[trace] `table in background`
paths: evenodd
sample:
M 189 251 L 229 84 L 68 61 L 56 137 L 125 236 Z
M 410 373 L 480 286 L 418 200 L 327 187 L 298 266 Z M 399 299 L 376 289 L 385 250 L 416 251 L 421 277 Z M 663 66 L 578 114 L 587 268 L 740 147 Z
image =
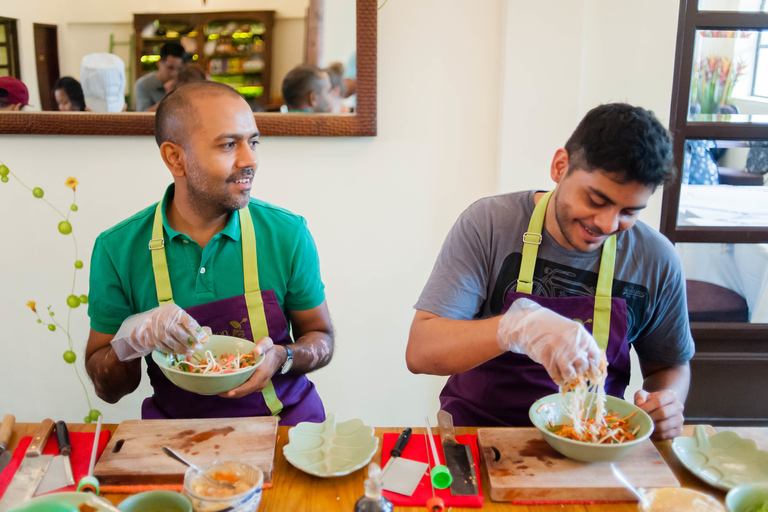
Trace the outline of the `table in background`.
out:
M 279 427 L 272 489 L 265 490 L 258 512 L 284 512 L 353 511 L 355 503 L 363 494 L 364 469 L 342 477 L 320 478 L 306 474 L 290 465 L 282 455 L 283 446 L 287 443 L 287 432 L 290 427 Z M 487 495 L 488 484 L 487 477 L 479 467 L 482 478 L 482 485 L 486 494 L 483 509 L 453 508 L 451 512 L 469 512 L 477 510 L 515 512 L 541 512 L 548 511 L 569 512 L 637 512 L 636 503 L 581 505 L 548 505 L 526 506 L 492 502 Z M 660 453 L 683 487 L 700 490 L 723 501 L 725 494 L 699 481 L 681 465 L 671 450 L 671 440 L 655 443 Z M 14 450 L 22 436 L 31 436 L 38 425 L 33 423 L 20 423 L 15 425 L 9 447 Z M 380 440 L 379 449 L 373 460 L 377 462 L 381 461 L 381 441 L 383 433 L 399 433 L 403 428 L 376 428 L 375 433 Z M 95 432 L 95 424 L 68 424 L 71 432 Z M 417 507 L 394 507 L 397 512 L 425 512 L 425 506 Z M 126 498 L 128 494 L 105 494 L 116 505 Z M 462 434 L 475 434 L 478 428 L 460 428 L 456 432 Z M 118 425 L 109 424 L 102 427 L 114 433 Z M 693 435 L 693 426 L 686 426 L 684 435 L 689 436 Z M 742 436 L 755 429 L 726 429 L 738 431 Z M 424 434 L 425 428 L 414 428 L 414 434 Z M 764 438 L 768 440 L 768 429 L 758 429 L 766 433 Z M 710 428 L 710 434 L 716 432 Z

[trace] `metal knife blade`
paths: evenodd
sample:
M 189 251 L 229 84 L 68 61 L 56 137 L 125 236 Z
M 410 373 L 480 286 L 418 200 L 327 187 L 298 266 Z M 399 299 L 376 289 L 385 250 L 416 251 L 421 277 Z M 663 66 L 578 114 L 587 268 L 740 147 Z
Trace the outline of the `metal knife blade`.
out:
M 58 421 L 56 424 L 56 432 L 59 448 L 59 452 L 64 459 L 64 464 L 66 479 L 66 485 L 74 485 L 75 482 L 72 470 L 70 457 L 72 450 L 67 426 L 64 421 Z
M 2 423 L 0 426 L 0 474 L 12 459 L 12 452 L 7 449 L 15 422 L 15 417 L 8 413 L 4 418 Z
M 56 423 L 56 436 L 60 455 L 54 457 L 36 491 L 35 496 L 41 495 L 56 490 L 75 484 L 72 472 L 70 458 L 72 448 L 70 443 L 68 430 L 65 422 L 60 421 Z
M 456 496 L 467 495 L 477 495 L 479 491 L 478 487 L 476 470 L 470 447 L 456 442 L 452 416 L 448 412 L 441 410 L 437 413 L 438 424 L 442 445 L 447 466 L 452 477 L 452 482 L 450 486 L 451 494 Z
M 53 455 L 40 455 L 53 429 L 55 423 L 50 419 L 45 419 L 38 428 L 26 452 L 25 457 L 0 501 L 0 512 L 10 510 L 20 503 L 32 497 L 49 466 L 53 458 Z

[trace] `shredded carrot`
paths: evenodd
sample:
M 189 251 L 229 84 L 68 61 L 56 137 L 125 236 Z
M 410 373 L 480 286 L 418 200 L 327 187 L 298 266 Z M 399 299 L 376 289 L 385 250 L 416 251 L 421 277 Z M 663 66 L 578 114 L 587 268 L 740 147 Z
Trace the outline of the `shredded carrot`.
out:
M 241 354 L 223 354 L 217 358 L 209 350 L 205 352 L 204 358 L 195 353 L 194 357 L 179 355 L 175 355 L 171 356 L 171 363 L 170 367 L 179 370 L 190 373 L 205 374 L 220 374 L 233 373 L 255 365 L 255 361 L 253 353 Z

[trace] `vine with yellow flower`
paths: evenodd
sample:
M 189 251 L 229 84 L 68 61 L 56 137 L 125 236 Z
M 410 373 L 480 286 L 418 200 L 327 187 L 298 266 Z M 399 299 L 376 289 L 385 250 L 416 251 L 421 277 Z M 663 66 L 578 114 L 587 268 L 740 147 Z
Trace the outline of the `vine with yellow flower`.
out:
M 0 182 L 7 183 L 11 176 L 22 186 L 31 192 L 34 198 L 39 199 L 49 206 L 63 219 L 58 224 L 58 231 L 65 236 L 71 236 L 73 242 L 75 260 L 74 264 L 72 286 L 66 300 L 68 308 L 65 325 L 58 321 L 51 305 L 47 306 L 47 317 L 41 317 L 37 309 L 36 301 L 30 301 L 26 304 L 37 317 L 37 323 L 46 326 L 50 332 L 63 331 L 67 338 L 68 348 L 63 354 L 64 361 L 72 366 L 85 394 L 88 410 L 84 420 L 87 424 L 97 420 L 101 413 L 97 410 L 93 409 L 87 389 L 75 363 L 77 356 L 75 352 L 72 338 L 70 334 L 70 322 L 72 310 L 77 308 L 82 304 L 87 304 L 88 298 L 86 294 L 75 295 L 77 272 L 83 268 L 83 263 L 78 257 L 78 250 L 77 243 L 70 220 L 70 214 L 79 211 L 76 202 L 76 188 L 79 183 L 75 177 L 68 177 L 65 181 L 65 186 L 71 189 L 73 193 L 72 202 L 67 211 L 66 215 L 44 198 L 44 192 L 42 188 L 38 187 L 31 188 L 24 183 L 4 164 L 0 164 Z

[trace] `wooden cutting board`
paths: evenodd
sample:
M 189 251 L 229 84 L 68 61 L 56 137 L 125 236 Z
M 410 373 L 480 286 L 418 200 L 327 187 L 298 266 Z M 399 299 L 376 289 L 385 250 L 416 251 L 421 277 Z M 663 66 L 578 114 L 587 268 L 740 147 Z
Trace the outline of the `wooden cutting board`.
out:
M 264 482 L 270 482 L 273 470 L 278 422 L 277 417 L 253 417 L 247 418 L 190 419 L 178 420 L 134 420 L 121 422 L 94 469 L 94 475 L 101 484 L 115 485 L 181 484 L 187 467 L 162 452 L 162 446 L 168 446 L 198 465 L 204 465 L 217 460 L 235 460 L 252 464 L 264 471 Z
M 531 502 L 543 501 L 554 502 L 589 501 L 637 501 L 632 494 L 619 484 L 613 476 L 609 463 L 589 463 L 572 460 L 561 455 L 549 446 L 538 429 L 532 428 L 480 428 L 477 432 L 482 464 L 488 475 L 490 499 L 494 501 Z M 636 487 L 650 488 L 665 487 L 679 487 L 678 481 L 650 440 L 646 440 L 628 455 L 613 463 L 624 472 Z M 500 452 L 497 457 L 494 447 Z

